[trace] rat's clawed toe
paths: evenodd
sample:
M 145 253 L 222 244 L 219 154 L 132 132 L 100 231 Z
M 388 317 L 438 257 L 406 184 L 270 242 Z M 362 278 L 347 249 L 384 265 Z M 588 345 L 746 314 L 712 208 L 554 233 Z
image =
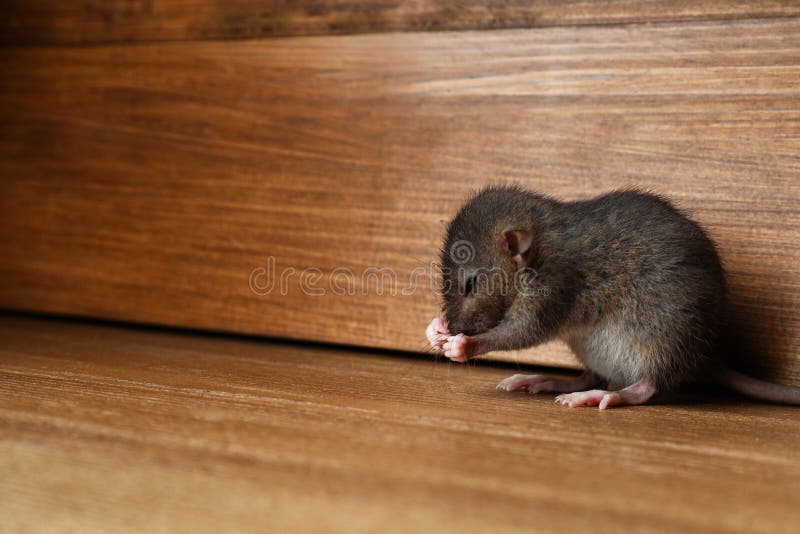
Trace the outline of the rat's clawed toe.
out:
M 620 394 L 614 392 L 612 393 L 608 393 L 604 395 L 600 402 L 599 409 L 601 410 L 618 405 L 626 404 Z

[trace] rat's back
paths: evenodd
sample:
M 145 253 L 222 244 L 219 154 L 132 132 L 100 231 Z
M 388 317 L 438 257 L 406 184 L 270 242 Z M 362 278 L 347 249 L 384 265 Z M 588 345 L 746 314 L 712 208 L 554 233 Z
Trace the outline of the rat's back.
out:
M 618 191 L 587 201 L 564 204 L 566 223 L 572 227 L 574 254 L 580 264 L 578 280 L 585 286 L 577 294 L 575 320 L 564 332 L 564 338 L 587 365 L 609 378 L 627 383 L 647 376 L 662 387 L 671 387 L 691 377 L 709 354 L 717 336 L 724 293 L 724 275 L 714 244 L 702 228 L 662 197 L 637 191 Z

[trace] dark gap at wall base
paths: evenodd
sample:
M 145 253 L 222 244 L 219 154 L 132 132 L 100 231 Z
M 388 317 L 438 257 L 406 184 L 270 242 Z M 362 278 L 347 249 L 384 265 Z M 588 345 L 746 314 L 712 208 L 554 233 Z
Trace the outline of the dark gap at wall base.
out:
M 200 329 L 185 327 L 167 326 L 155 323 L 131 322 L 102 318 L 0 308 L 0 318 L 5 317 L 11 318 L 16 317 L 42 319 L 50 321 L 66 323 L 104 326 L 142 331 L 163 332 L 208 338 L 229 339 L 328 350 L 332 352 L 343 352 L 373 356 L 394 357 L 458 365 L 465 365 L 450 362 L 442 356 L 430 353 L 367 347 L 363 346 L 276 337 L 219 330 Z M 468 362 L 467 366 L 509 369 L 525 372 L 552 373 L 561 375 L 580 374 L 574 369 L 536 365 L 523 362 L 516 363 L 485 359 L 476 359 Z

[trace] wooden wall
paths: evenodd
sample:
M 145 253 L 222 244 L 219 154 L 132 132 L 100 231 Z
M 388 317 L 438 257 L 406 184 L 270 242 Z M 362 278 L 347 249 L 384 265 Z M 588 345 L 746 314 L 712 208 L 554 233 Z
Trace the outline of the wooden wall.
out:
M 22 45 L 69 44 L 178 40 L 233 39 L 307 35 L 335 35 L 361 33 L 529 28 L 563 26 L 677 22 L 786 18 L 800 15 L 800 6 L 797 2 L 708 0 L 685 1 L 661 0 L 415 0 L 300 0 L 296 1 L 262 0 L 76 0 L 65 2 L 50 0 L 5 0 L 0 27 L 0 44 Z
M 571 200 L 632 184 L 670 195 L 708 227 L 720 245 L 729 272 L 736 333 L 752 357 L 743 365 L 763 377 L 800 384 L 800 6 L 786 2 L 387 2 L 308 1 L 296 3 L 194 0 L 37 2 L 4 2 L 0 19 L 0 307 L 408 350 L 424 349 L 424 327 L 437 310 L 437 298 L 423 272 L 433 263 L 442 232 L 438 220 L 449 217 L 468 192 L 488 182 L 513 181 Z M 277 271 L 294 268 L 285 295 L 278 286 L 267 296 L 251 290 L 251 275 L 270 265 L 273 257 Z M 562 345 L 551 345 L 521 356 L 535 362 L 575 365 Z M 398 283 L 378 295 L 373 268 L 393 269 Z M 328 288 L 322 297 L 304 291 L 298 274 L 308 267 L 319 269 L 320 280 L 306 279 L 306 286 Z M 347 268 L 356 282 L 352 294 L 338 295 L 329 290 L 331 276 L 342 286 Z M 417 268 L 416 290 L 403 292 Z

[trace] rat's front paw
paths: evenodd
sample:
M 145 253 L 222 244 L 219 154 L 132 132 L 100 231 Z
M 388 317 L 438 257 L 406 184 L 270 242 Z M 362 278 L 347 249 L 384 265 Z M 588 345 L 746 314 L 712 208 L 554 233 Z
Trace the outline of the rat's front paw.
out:
M 472 354 L 474 344 L 471 339 L 463 334 L 459 334 L 455 336 L 449 336 L 443 345 L 444 355 L 451 360 L 459 362 L 466 362 Z
M 437 316 L 431 322 L 426 329 L 426 336 L 432 348 L 436 350 L 444 350 L 443 347 L 444 344 L 450 336 L 449 330 L 446 322 Z

